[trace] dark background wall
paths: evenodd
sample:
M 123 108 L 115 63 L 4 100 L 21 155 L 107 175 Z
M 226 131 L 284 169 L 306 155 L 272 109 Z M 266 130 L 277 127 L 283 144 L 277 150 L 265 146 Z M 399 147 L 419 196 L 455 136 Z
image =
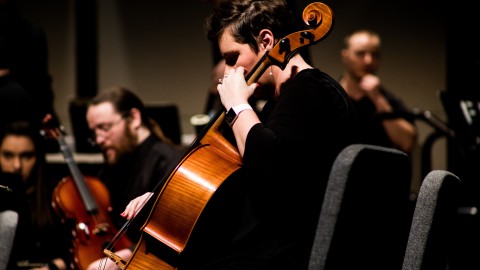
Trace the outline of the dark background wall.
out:
M 203 22 L 211 7 L 207 0 L 166 1 L 88 0 L 67 1 L 63 0 L 17 0 L 22 13 L 47 31 L 49 46 L 50 69 L 53 79 L 55 94 L 55 107 L 67 131 L 72 130 L 67 108 L 70 102 L 82 95 L 90 95 L 111 85 L 121 85 L 134 89 L 146 102 L 174 102 L 179 106 L 182 132 L 186 134 L 194 133 L 189 121 L 192 115 L 203 112 L 206 100 L 206 93 L 210 80 L 210 70 L 213 64 L 211 46 L 204 33 Z M 342 70 L 339 54 L 343 36 L 354 29 L 367 27 L 378 31 L 383 39 L 382 66 L 380 72 L 384 85 L 400 97 L 411 107 L 430 111 L 442 119 L 447 119 L 437 91 L 453 88 L 455 81 L 464 80 L 465 61 L 478 58 L 478 52 L 474 50 L 473 37 L 479 31 L 473 20 L 473 9 L 466 4 L 451 6 L 428 0 L 415 1 L 347 0 L 323 1 L 333 9 L 335 21 L 333 31 L 326 39 L 311 47 L 310 51 L 313 58 L 313 64 L 338 78 Z M 433 168 L 447 168 L 446 140 L 441 139 L 435 142 Z M 419 121 L 420 135 L 416 160 L 425 139 L 432 131 L 430 126 Z M 460 36 L 459 31 L 466 28 L 466 21 L 472 35 Z M 311 1 L 298 0 L 299 11 Z M 462 64 L 452 59 L 465 59 Z M 415 165 L 418 173 L 418 161 Z M 472 55 L 468 51 L 477 53 Z

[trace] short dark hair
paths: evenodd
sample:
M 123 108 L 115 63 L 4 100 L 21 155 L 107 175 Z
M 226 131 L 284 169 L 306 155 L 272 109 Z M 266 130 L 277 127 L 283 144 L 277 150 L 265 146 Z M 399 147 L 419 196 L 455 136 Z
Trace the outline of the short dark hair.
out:
M 247 44 L 258 54 L 259 50 L 257 37 L 262 29 L 270 29 L 277 38 L 281 38 L 294 31 L 295 26 L 297 26 L 296 21 L 286 1 L 282 0 L 220 0 L 207 18 L 205 25 L 209 41 L 217 42 L 220 37 L 224 32 L 228 28 L 237 43 Z
M 351 32 L 344 37 L 343 44 L 343 48 L 345 49 L 349 48 L 350 44 L 349 43 L 352 36 L 357 34 L 364 33 L 370 36 L 377 37 L 380 41 L 380 35 L 376 32 L 372 30 L 364 28 L 360 29 L 358 29 Z

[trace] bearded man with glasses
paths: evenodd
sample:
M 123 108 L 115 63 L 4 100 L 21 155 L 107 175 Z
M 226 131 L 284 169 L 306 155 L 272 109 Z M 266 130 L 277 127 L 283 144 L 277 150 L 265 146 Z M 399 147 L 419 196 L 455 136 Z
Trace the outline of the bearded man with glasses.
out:
M 120 229 L 126 221 L 120 214 L 131 200 L 147 192 L 151 192 L 163 185 L 165 179 L 183 156 L 183 151 L 181 147 L 174 144 L 164 136 L 159 126 L 147 115 L 143 102 L 130 90 L 120 87 L 112 87 L 101 92 L 91 100 L 87 110 L 86 118 L 92 134 L 92 142 L 96 143 L 103 153 L 105 163 L 105 167 L 98 178 L 104 181 L 110 193 L 112 207 L 111 218 L 113 223 Z M 145 218 L 140 217 L 130 225 L 126 235 L 136 244 L 139 240 L 141 226 L 145 223 Z M 100 263 L 114 264 L 110 259 L 94 261 L 88 269 L 97 269 Z M 134 245 L 131 249 L 121 250 L 115 253 L 123 258 L 130 258 Z M 140 211 L 148 216 L 149 211 Z

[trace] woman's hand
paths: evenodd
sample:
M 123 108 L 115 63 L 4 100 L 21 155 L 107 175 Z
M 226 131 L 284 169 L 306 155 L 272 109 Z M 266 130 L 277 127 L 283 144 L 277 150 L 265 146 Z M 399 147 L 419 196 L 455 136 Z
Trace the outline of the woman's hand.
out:
M 253 83 L 252 85 L 248 86 L 245 78 L 244 72 L 244 68 L 240 66 L 241 67 L 233 68 L 229 69 L 228 72 L 217 86 L 217 89 L 220 95 L 221 101 L 227 111 L 231 107 L 241 104 L 247 104 L 250 96 L 253 95 L 254 91 L 257 86 L 257 83 Z
M 148 192 L 136 198 L 130 201 L 130 202 L 125 209 L 120 215 L 125 218 L 129 220 L 134 217 L 136 216 L 136 215 L 142 208 L 151 197 L 152 197 L 153 193 L 152 192 Z

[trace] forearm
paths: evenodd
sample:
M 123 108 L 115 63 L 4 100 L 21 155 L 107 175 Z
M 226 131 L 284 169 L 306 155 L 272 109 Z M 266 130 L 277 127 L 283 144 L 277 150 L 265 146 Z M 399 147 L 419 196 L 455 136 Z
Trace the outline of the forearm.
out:
M 387 134 L 390 139 L 395 147 L 404 152 L 409 154 L 413 151 L 417 137 L 417 131 L 415 126 L 411 123 L 404 119 L 400 118 L 394 119 L 385 119 L 382 123 Z
M 243 157 L 245 149 L 245 145 L 248 133 L 252 127 L 256 124 L 260 122 L 256 114 L 253 110 L 243 110 L 239 115 L 232 128 L 234 133 L 237 145 L 238 150 L 241 156 Z
M 417 130 L 415 126 L 411 123 L 405 119 L 401 118 L 394 118 L 390 119 L 383 119 L 382 123 L 387 134 L 389 138 L 395 147 L 407 153 L 411 153 L 415 145 L 416 140 L 417 136 Z M 395 112 L 392 107 L 386 98 L 382 94 L 376 93 L 378 94 L 370 96 L 378 114 L 387 114 Z

